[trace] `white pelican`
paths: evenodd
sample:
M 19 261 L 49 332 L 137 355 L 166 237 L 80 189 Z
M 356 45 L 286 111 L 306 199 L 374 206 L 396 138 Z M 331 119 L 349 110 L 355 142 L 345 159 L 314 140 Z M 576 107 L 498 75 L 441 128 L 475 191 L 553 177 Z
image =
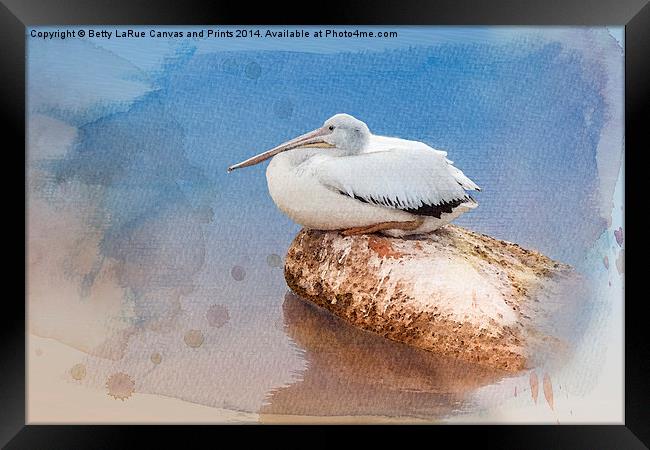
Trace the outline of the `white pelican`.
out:
M 228 168 L 228 173 L 236 169 L 254 165 L 272 157 L 266 173 L 269 192 L 276 206 L 297 223 L 307 228 L 322 230 L 340 230 L 347 235 L 381 232 L 395 237 L 431 232 L 478 205 L 464 190 L 481 190 L 478 186 L 467 177 L 446 158 L 447 152 L 436 150 L 421 142 L 373 135 L 365 123 L 347 114 L 337 114 L 324 122 L 323 126 Z

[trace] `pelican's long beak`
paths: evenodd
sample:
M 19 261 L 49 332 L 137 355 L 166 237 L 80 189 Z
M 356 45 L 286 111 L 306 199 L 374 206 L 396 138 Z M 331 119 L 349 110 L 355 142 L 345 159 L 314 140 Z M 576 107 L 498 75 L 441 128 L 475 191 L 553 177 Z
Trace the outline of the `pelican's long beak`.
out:
M 230 172 L 237 169 L 255 165 L 282 152 L 300 147 L 317 147 L 324 148 L 335 147 L 325 141 L 322 137 L 332 133 L 327 127 L 322 127 L 315 130 L 297 137 L 263 153 L 257 155 L 237 164 L 230 166 L 227 170 Z

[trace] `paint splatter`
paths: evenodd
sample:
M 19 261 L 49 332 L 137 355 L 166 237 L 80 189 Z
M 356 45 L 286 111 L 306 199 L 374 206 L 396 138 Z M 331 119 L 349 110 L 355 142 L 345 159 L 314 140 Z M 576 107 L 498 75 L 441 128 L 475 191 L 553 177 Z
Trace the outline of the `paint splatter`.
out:
M 288 99 L 283 99 L 278 101 L 274 105 L 274 114 L 278 117 L 283 119 L 287 119 L 291 117 L 293 113 L 294 107 L 293 102 Z
M 206 318 L 210 326 L 218 328 L 224 326 L 229 320 L 229 315 L 228 310 L 225 306 L 221 305 L 214 304 L 209 307 L 206 313 Z
M 80 363 L 75 365 L 70 369 L 70 373 L 72 377 L 72 378 L 78 381 L 83 379 L 86 375 L 86 366 Z
M 198 209 L 196 214 L 197 218 L 197 220 L 201 223 L 210 223 L 213 221 L 214 217 L 214 211 L 212 207 L 204 205 L 199 208 Z
M 275 254 L 269 254 L 266 259 L 268 266 L 275 268 L 283 266 L 282 265 L 282 259 L 279 255 Z
M 245 278 L 246 274 L 246 272 L 244 268 L 240 266 L 234 266 L 231 270 L 231 276 L 237 281 L 241 281 Z
M 531 394 L 535 404 L 536 402 L 537 404 L 539 382 L 538 378 L 535 372 L 533 370 L 530 375 L 530 380 Z
M 610 268 L 609 267 L 609 260 L 607 255 L 605 255 L 603 259 L 603 263 L 606 269 Z
M 248 78 L 252 79 L 256 79 L 260 77 L 262 72 L 262 70 L 259 64 L 258 63 L 253 61 L 248 64 L 245 69 L 245 73 Z
M 162 361 L 162 356 L 160 353 L 156 352 L 151 355 L 151 362 L 156 365 L 160 364 Z
M 239 72 L 239 65 L 236 59 L 232 58 L 228 58 L 223 61 L 222 66 L 222 70 L 226 73 L 232 75 L 237 75 Z
M 106 382 L 106 387 L 109 395 L 116 399 L 123 400 L 128 399 L 135 391 L 135 381 L 126 373 L 119 372 L 111 375 Z
M 204 337 L 203 333 L 199 330 L 190 330 L 185 334 L 184 339 L 185 343 L 190 347 L 194 348 L 198 348 L 202 345 L 204 341 Z
M 553 392 L 552 385 L 550 377 L 547 372 L 546 374 L 545 372 L 543 379 L 543 390 L 545 398 L 551 409 L 552 410 L 554 410 L 554 405 Z
M 618 256 L 616 260 L 616 266 L 618 271 L 621 276 L 622 274 L 623 276 L 625 267 L 624 266 L 624 253 L 624 249 L 620 251 Z
M 622 247 L 624 239 L 623 231 L 622 227 L 620 227 L 616 230 L 614 230 L 614 233 L 616 241 L 620 248 L 621 247 Z

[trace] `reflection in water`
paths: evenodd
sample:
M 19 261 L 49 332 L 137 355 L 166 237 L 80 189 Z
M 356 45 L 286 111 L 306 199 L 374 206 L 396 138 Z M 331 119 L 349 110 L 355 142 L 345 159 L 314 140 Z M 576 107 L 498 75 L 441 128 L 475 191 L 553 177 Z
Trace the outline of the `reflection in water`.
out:
M 505 373 L 438 356 L 432 353 L 388 340 L 372 333 L 357 329 L 326 311 L 288 292 L 283 305 L 285 328 L 290 337 L 305 351 L 308 366 L 301 380 L 289 386 L 276 389 L 269 394 L 268 403 L 261 410 L 262 417 L 274 414 L 319 416 L 372 415 L 378 416 L 440 418 L 453 412 L 466 410 L 469 405 L 468 394 L 482 386 L 495 383 L 504 377 Z

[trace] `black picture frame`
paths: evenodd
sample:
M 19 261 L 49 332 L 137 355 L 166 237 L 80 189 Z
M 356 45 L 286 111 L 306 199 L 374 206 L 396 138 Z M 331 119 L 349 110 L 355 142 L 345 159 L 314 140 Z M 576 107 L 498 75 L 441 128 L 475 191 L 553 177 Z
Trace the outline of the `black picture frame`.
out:
M 98 0 L 91 2 L 80 0 L 1 0 L 0 5 L 0 79 L 2 122 L 5 129 L 5 142 L 11 141 L 3 153 L 17 160 L 5 164 L 5 174 L 18 176 L 18 159 L 25 156 L 25 56 L 26 28 L 39 25 L 108 24 L 160 25 L 237 24 L 291 24 L 477 25 L 625 25 L 625 89 L 626 203 L 643 210 L 643 199 L 635 202 L 633 196 L 642 194 L 646 174 L 634 175 L 640 164 L 626 164 L 648 149 L 648 131 L 643 118 L 648 116 L 650 8 L 647 0 L 566 0 L 559 2 L 511 0 L 474 1 L 470 0 L 442 0 L 425 2 L 413 0 L 344 2 L 339 0 L 313 4 L 280 5 L 276 2 L 250 4 L 231 1 L 184 1 Z M 430 441 L 446 438 L 457 442 L 478 444 L 492 448 L 601 448 L 632 449 L 650 446 L 650 401 L 646 379 L 650 367 L 648 355 L 647 319 L 643 313 L 644 296 L 625 295 L 625 425 L 512 426 L 410 427 L 409 433 L 417 432 Z M 25 424 L 25 305 L 16 294 L 4 298 L 4 320 L 1 332 L 0 444 L 9 448 L 117 448 L 135 446 L 139 439 L 156 439 L 170 444 L 175 441 L 186 445 L 198 442 L 200 434 L 223 435 L 225 429 L 247 429 L 242 435 L 252 436 L 247 427 L 146 426 L 41 426 Z M 635 253 L 636 228 L 626 213 L 626 258 Z M 9 222 L 26 234 L 24 216 L 17 212 Z M 634 280 L 635 264 L 626 264 L 626 294 Z M 376 439 L 395 429 L 390 427 L 374 427 L 372 434 Z M 276 437 L 286 427 L 257 427 Z M 5 182 L 5 191 L 12 199 L 17 181 Z M 15 271 L 21 269 L 18 257 L 6 260 Z M 23 300 L 26 294 L 27 269 L 24 263 Z M 17 245 L 17 254 L 25 256 L 25 246 Z M 6 239 L 13 242 L 19 241 L 7 232 Z M 18 274 L 6 280 L 20 279 Z

